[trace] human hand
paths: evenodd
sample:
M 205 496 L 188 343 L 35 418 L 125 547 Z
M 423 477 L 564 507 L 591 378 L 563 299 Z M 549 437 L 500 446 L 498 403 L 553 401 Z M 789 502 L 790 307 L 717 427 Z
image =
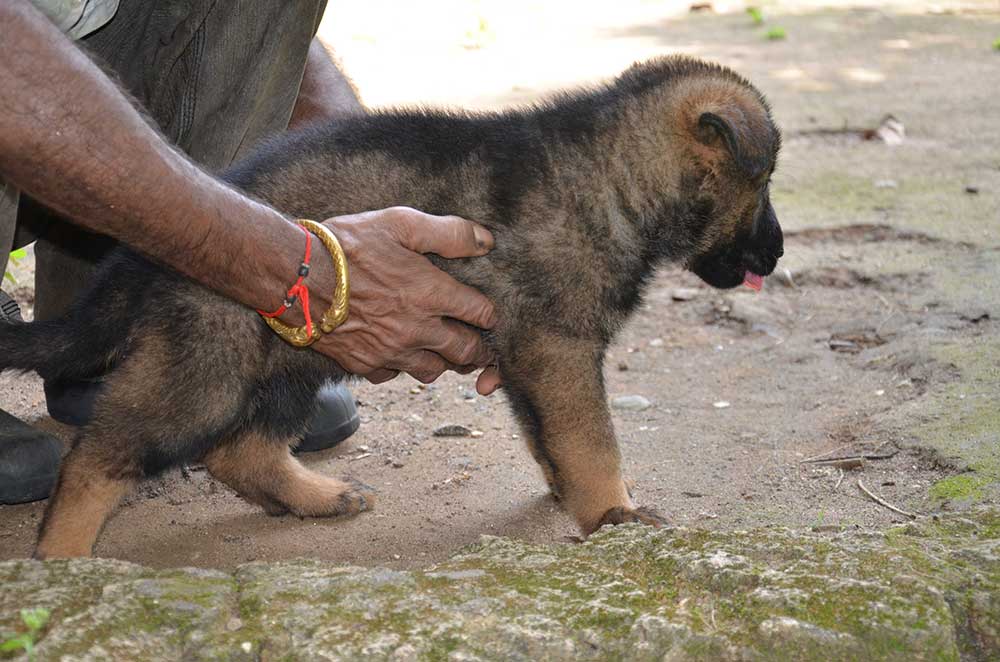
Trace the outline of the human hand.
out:
M 495 362 L 477 330 L 455 320 L 487 330 L 495 324 L 495 309 L 486 297 L 474 289 L 460 283 L 431 263 L 422 253 L 432 253 L 448 258 L 484 256 L 493 246 L 493 237 L 485 228 L 455 216 L 433 216 L 408 208 L 394 208 L 329 219 L 323 222 L 335 233 L 347 258 L 350 275 L 349 319 L 311 346 L 336 360 L 346 370 L 377 383 L 393 378 L 402 370 L 425 384 L 434 381 L 448 368 L 466 372 Z
M 493 364 L 484 369 L 477 378 L 476 387 L 477 391 L 482 395 L 491 395 L 496 389 L 501 387 L 502 383 L 498 367 Z

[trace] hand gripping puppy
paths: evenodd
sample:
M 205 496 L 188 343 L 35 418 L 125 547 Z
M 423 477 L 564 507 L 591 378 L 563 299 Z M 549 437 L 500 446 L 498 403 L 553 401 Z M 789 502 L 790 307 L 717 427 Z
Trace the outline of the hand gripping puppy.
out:
M 638 303 L 658 264 L 681 263 L 714 287 L 758 286 L 782 254 L 782 236 L 767 189 L 781 141 L 762 94 L 727 68 L 684 57 L 671 57 L 633 66 L 611 82 L 591 89 L 564 93 L 529 108 L 493 113 L 386 111 L 319 125 L 277 138 L 221 178 L 293 217 L 318 219 L 399 205 L 476 220 L 494 233 L 496 248 L 485 257 L 457 260 L 433 259 L 440 268 L 491 297 L 501 322 L 485 338 L 498 357 L 504 386 L 532 453 L 550 487 L 585 535 L 608 523 L 663 521 L 653 510 L 637 507 L 624 483 L 601 373 L 607 346 Z M 38 557 L 89 555 L 103 523 L 123 494 L 139 480 L 185 462 L 203 462 L 212 475 L 273 515 L 337 516 L 366 510 L 372 499 L 359 486 L 306 470 L 289 452 L 303 433 L 316 389 L 326 378 L 347 376 L 335 362 L 319 353 L 290 346 L 269 329 L 259 315 L 123 248 L 107 262 L 96 282 L 63 319 L 37 324 L 0 324 L 0 369 L 34 370 L 46 378 L 76 378 L 108 373 L 91 422 L 78 433 L 44 518 L 36 551 Z

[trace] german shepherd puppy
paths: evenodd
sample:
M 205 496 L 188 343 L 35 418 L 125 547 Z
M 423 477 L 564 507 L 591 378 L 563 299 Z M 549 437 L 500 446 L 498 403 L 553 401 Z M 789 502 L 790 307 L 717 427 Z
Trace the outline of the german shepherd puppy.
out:
M 498 357 L 504 387 L 533 454 L 551 488 L 586 535 L 606 524 L 663 522 L 653 510 L 636 507 L 624 482 L 601 371 L 606 348 L 640 300 L 644 287 L 660 263 L 681 263 L 714 287 L 730 288 L 771 273 L 782 253 L 782 236 L 767 189 L 781 141 L 762 94 L 732 70 L 686 57 L 670 57 L 632 66 L 612 82 L 596 88 L 563 94 L 533 107 L 496 113 L 385 111 L 312 127 L 279 138 L 222 176 L 226 181 L 292 216 L 318 219 L 398 205 L 474 219 L 495 234 L 496 248 L 484 258 L 433 261 L 455 278 L 484 292 L 495 304 L 500 322 L 485 338 Z M 311 411 L 315 391 L 326 378 L 347 376 L 335 362 L 319 353 L 287 346 L 255 313 L 123 248 L 106 263 L 95 283 L 61 321 L 0 325 L 0 369 L 34 370 L 46 378 L 78 378 L 107 373 L 92 421 L 81 429 L 64 463 L 41 527 L 36 557 L 89 555 L 101 527 L 123 494 L 139 480 L 185 462 L 203 462 L 212 475 L 273 515 L 339 516 L 370 508 L 371 495 L 358 486 L 308 471 L 290 453 Z

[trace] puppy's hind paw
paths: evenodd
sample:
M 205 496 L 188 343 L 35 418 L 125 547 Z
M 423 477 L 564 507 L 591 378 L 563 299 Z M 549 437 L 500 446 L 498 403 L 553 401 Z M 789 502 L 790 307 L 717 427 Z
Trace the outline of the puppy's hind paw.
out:
M 291 512 L 300 517 L 349 517 L 374 508 L 375 500 L 375 492 L 371 487 L 351 479 L 340 480 L 327 478 L 314 484 L 306 494 L 299 494 L 294 502 L 284 501 Z
M 656 528 L 661 528 L 668 525 L 666 519 L 655 510 L 649 507 L 641 507 L 633 509 L 622 507 L 616 507 L 608 510 L 597 524 L 595 531 L 606 525 L 615 525 L 634 522 L 639 523 Z
M 332 516 L 350 516 L 374 509 L 376 501 L 376 491 L 371 486 L 351 478 L 343 478 L 344 482 L 349 486 L 338 498 L 337 513 L 331 513 Z

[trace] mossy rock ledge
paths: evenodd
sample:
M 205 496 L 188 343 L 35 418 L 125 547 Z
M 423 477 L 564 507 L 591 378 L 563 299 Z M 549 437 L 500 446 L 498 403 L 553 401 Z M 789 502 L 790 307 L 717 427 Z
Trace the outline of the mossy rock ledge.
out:
M 39 636 L 36 660 L 336 660 L 340 659 L 447 660 L 1000 660 L 1000 509 L 982 508 L 969 512 L 925 518 L 881 532 L 800 532 L 777 527 L 724 533 L 674 527 L 656 531 L 635 524 L 605 529 L 580 544 L 533 545 L 490 536 L 437 567 L 415 572 L 335 566 L 312 561 L 246 564 L 232 573 L 192 569 L 155 570 L 115 560 L 11 561 L 0 563 L 0 633 L 21 632 L 20 608 L 46 607 L 52 620 Z

